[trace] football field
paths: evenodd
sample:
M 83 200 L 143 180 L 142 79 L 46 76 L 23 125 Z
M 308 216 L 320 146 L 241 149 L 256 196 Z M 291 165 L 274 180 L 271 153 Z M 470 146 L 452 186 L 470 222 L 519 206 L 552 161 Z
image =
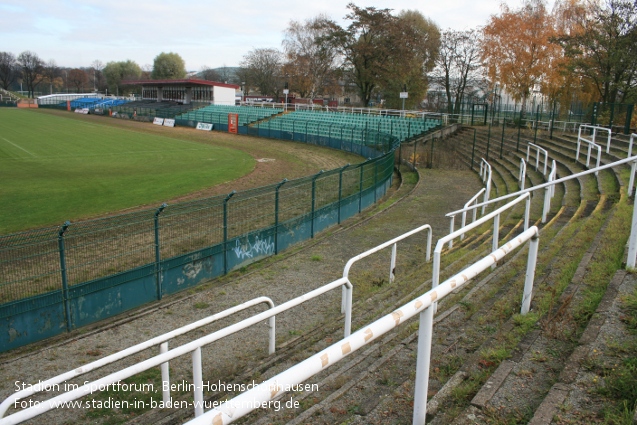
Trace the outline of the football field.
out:
M 240 177 L 253 170 L 256 161 L 245 152 L 197 142 L 154 135 L 90 122 L 13 108 L 0 108 L 0 235 L 41 226 L 60 225 L 66 220 L 77 220 L 141 205 L 157 205 L 170 199 Z

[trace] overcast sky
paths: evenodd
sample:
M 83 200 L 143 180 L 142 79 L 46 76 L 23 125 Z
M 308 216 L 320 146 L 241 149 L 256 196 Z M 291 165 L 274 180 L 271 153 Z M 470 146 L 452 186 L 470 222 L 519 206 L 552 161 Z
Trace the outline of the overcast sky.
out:
M 35 51 L 44 61 L 55 60 L 58 66 L 73 67 L 88 67 L 96 58 L 104 63 L 131 59 L 141 66 L 152 65 L 154 57 L 163 52 L 176 52 L 185 60 L 187 70 L 199 70 L 204 67 L 238 66 L 245 54 L 254 48 L 281 48 L 283 33 L 291 20 L 303 21 L 323 13 L 345 26 L 348 1 L 326 0 L 293 1 L 289 0 L 233 0 L 229 1 L 207 0 L 85 0 L 81 1 L 47 0 L 0 0 L 0 51 L 8 51 L 16 55 L 26 50 Z M 437 23 L 443 30 L 449 28 L 460 30 L 473 28 L 485 24 L 491 15 L 500 13 L 500 0 L 358 0 L 353 3 L 361 7 L 391 8 L 397 12 L 404 9 L 416 9 Z M 521 4 L 521 0 L 507 0 L 508 5 L 517 9 Z

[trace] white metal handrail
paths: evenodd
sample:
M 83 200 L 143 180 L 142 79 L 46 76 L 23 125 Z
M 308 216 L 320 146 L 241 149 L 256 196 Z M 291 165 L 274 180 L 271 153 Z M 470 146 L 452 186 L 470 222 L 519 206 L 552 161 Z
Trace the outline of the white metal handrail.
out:
M 54 388 L 59 384 L 127 357 L 160 344 L 160 353 L 168 352 L 168 340 L 187 333 L 218 320 L 229 316 L 253 306 L 264 303 L 273 309 L 274 303 L 269 297 L 258 297 L 251 300 L 207 317 L 200 320 L 135 345 L 75 369 L 46 380 L 14 393 L 0 404 L 0 419 L 4 416 L 8 409 L 18 401 L 42 391 L 47 388 Z M 269 350 L 270 354 L 274 353 L 275 347 L 275 317 L 271 316 L 269 326 Z M 161 363 L 162 381 L 169 383 L 169 362 Z M 164 402 L 170 400 L 170 389 L 162 392 Z
M 482 188 L 478 193 L 471 198 L 468 202 L 464 204 L 465 210 L 472 205 L 477 205 L 477 199 L 487 188 Z M 455 228 L 455 216 L 450 216 L 450 233 L 453 233 Z M 466 227 L 466 211 L 463 211 L 462 216 L 461 227 Z M 473 218 L 472 222 L 476 221 L 477 215 L 477 209 L 473 208 Z M 450 250 L 453 246 L 453 240 L 449 240 L 448 246 Z M 464 240 L 464 233 L 460 236 L 460 240 Z
M 607 148 L 607 153 L 610 146 L 610 130 L 601 127 L 586 125 L 580 125 L 578 132 L 578 136 L 576 152 L 576 156 L 575 160 L 578 161 L 582 142 L 586 143 L 588 147 L 587 154 L 586 167 L 589 168 L 590 164 L 591 151 L 593 147 L 597 150 L 597 156 L 596 167 L 600 167 L 601 157 L 601 147 L 595 142 L 597 130 L 605 130 L 609 132 Z M 588 139 L 582 136 L 582 129 L 588 129 L 593 129 L 592 139 Z
M 549 211 L 550 211 L 551 200 L 554 196 L 555 190 L 555 185 L 550 185 L 545 187 L 545 191 L 543 208 L 542 217 L 542 223 L 546 223 Z M 556 179 L 556 173 L 557 169 L 555 159 L 552 162 L 552 168 L 548 178 L 549 183 Z
M 631 157 L 634 140 L 637 136 L 637 134 L 636 133 L 632 133 L 630 137 L 629 142 L 628 157 Z
M 398 242 L 407 238 L 415 234 L 426 230 L 428 231 L 426 251 L 426 261 L 429 262 L 430 258 L 432 239 L 432 230 L 430 225 L 426 224 L 403 234 L 393 239 L 383 243 L 371 249 L 351 258 L 345 265 L 343 273 L 343 277 L 349 281 L 349 271 L 354 263 L 370 255 L 390 246 L 392 246 L 392 251 L 389 282 L 392 283 L 395 278 L 396 250 Z
M 530 194 L 524 193 L 508 203 L 468 225 L 443 237 L 438 240 L 433 254 L 432 277 L 432 290 L 438 286 L 439 281 L 441 254 L 444 244 L 458 237 L 464 233 L 475 228 L 492 219 L 493 219 L 493 234 L 492 247 L 495 251 L 499 244 L 499 225 L 501 213 L 516 205 L 523 200 L 526 200 L 525 216 L 524 225 L 524 230 L 528 229 L 529 218 L 530 214 Z M 477 208 L 477 206 L 471 206 L 458 212 L 461 212 L 467 209 Z M 445 216 L 451 216 L 451 212 Z
M 557 165 L 555 160 L 552 160 L 552 163 L 551 172 L 549 175 L 549 182 L 554 181 L 557 177 Z M 551 185 L 551 197 L 552 199 L 555 195 L 555 185 Z
M 610 129 L 605 127 L 583 124 L 579 126 L 578 135 L 578 150 L 579 148 L 579 139 L 590 143 L 597 144 L 596 141 L 597 132 L 602 131 L 607 132 L 607 140 L 606 153 L 610 153 L 611 137 L 612 133 Z M 591 140 L 587 139 L 581 135 L 583 129 L 588 129 L 593 131 Z
M 470 207 L 466 210 L 470 210 L 474 208 L 478 208 L 500 202 L 507 199 L 513 198 L 525 193 L 543 189 L 548 186 L 562 183 L 566 181 L 607 169 L 637 161 L 637 155 L 631 157 L 616 161 L 612 163 L 601 165 L 598 167 L 587 170 L 557 179 L 552 182 L 548 182 L 536 185 L 529 188 L 506 194 L 488 201 L 480 203 Z M 461 213 L 466 209 L 460 209 L 446 214 L 446 216 L 456 215 Z
M 637 161 L 632 163 L 631 167 L 631 171 L 628 189 L 628 196 L 631 197 L 633 196 L 633 190 L 635 179 L 635 173 L 637 169 Z M 632 132 L 629 142 L 628 157 L 631 157 L 632 153 L 632 149 L 634 140 L 637 136 L 637 134 Z
M 397 242 L 398 242 L 417 233 L 427 230 L 428 231 L 426 252 L 426 262 L 430 261 L 432 241 L 432 231 L 431 226 L 427 224 L 419 227 L 408 232 L 354 257 L 349 260 L 344 267 L 343 276 L 349 282 L 350 286 L 343 286 L 342 290 L 343 292 L 342 297 L 341 314 L 346 311 L 347 304 L 352 305 L 352 297 L 353 285 L 349 279 L 349 272 L 353 264 L 357 261 L 392 245 L 392 251 L 390 263 L 389 283 L 393 282 L 395 278 L 395 273 L 397 249 Z M 349 337 L 349 331 L 344 335 Z
M 420 313 L 420 317 L 413 424 L 424 424 L 425 420 L 433 327 L 433 308 L 436 302 L 461 287 L 484 270 L 527 241 L 531 241 L 528 256 L 527 268 L 521 314 L 527 314 L 530 305 L 539 240 L 537 227 L 533 226 L 513 240 L 444 282 L 438 288 L 430 290 L 391 313 L 362 328 L 358 331 L 258 385 L 246 391 L 188 422 L 187 425 L 223 425 L 228 424 L 246 415 L 260 406 L 265 405 L 285 393 L 287 389 L 301 383 L 400 325 Z
M 203 389 L 201 347 L 209 344 L 260 322 L 301 304 L 342 285 L 351 285 L 344 277 L 263 312 L 250 317 L 200 338 L 150 358 L 91 382 L 87 382 L 83 385 L 41 402 L 0 419 L 0 425 L 8 425 L 17 424 L 53 409 L 65 402 L 71 401 L 92 393 L 100 389 L 167 362 L 182 355 L 191 353 L 193 362 L 193 378 L 195 417 L 203 414 Z M 345 327 L 348 336 L 351 328 L 351 303 L 345 315 Z
M 478 193 L 471 198 L 464 206 L 466 208 L 472 205 L 477 205 L 477 200 L 482 193 L 487 189 L 483 187 Z M 465 227 L 466 223 L 466 211 L 462 212 L 461 227 Z M 473 209 L 473 214 L 472 223 L 477 219 L 477 209 Z M 454 232 L 453 225 L 453 218 L 452 216 L 451 232 Z M 464 240 L 464 232 L 459 239 Z
M 492 169 L 490 164 L 483 158 L 481 158 L 480 169 L 480 176 L 486 185 L 486 189 L 484 195 L 483 203 L 488 202 L 490 194 L 491 189 L 492 175 Z M 484 207 L 482 209 L 482 215 L 485 211 Z
M 456 215 L 474 208 L 485 207 L 492 204 L 527 193 L 546 188 L 546 187 L 562 183 L 589 174 L 597 173 L 603 170 L 626 164 L 632 164 L 629 188 L 628 194 L 631 193 L 637 170 L 637 155 L 636 155 L 591 169 L 553 180 L 553 181 L 544 183 L 522 190 L 501 196 L 495 199 L 472 206 L 466 209 L 462 209 L 448 213 L 446 216 Z M 630 237 L 629 238 L 629 248 L 626 268 L 634 268 L 637 261 L 637 208 L 633 208 L 633 213 Z
M 547 171 L 548 158 L 548 154 L 547 150 L 534 143 L 528 143 L 526 161 L 529 162 L 530 152 L 532 147 L 536 149 L 536 159 L 535 170 L 538 171 L 539 165 L 539 161 L 540 153 L 544 153 L 544 162 L 543 175 L 546 175 Z
M 520 157 L 520 170 L 519 174 L 518 181 L 520 185 L 520 190 L 523 190 L 525 186 L 526 172 L 526 163 L 524 159 Z

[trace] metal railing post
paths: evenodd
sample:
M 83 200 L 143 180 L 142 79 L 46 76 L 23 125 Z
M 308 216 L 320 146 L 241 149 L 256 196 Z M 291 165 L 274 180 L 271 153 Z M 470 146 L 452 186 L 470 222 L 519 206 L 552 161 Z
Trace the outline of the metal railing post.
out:
M 414 403 L 413 424 L 424 425 L 426 420 L 428 388 L 432 343 L 434 308 L 434 303 L 420 313 L 419 318 L 418 343 L 415 384 Z
M 412 163 L 414 169 L 416 169 L 416 165 L 417 147 L 417 140 L 414 140 L 414 149 Z
M 169 366 L 169 362 L 165 362 L 160 365 L 162 384 L 162 400 L 165 405 L 169 403 L 171 399 L 170 390 L 170 381 Z M 160 346 L 160 354 L 168 353 L 168 342 L 163 342 Z
M 60 267 L 62 283 L 62 289 L 63 301 L 65 312 L 66 328 L 69 333 L 71 329 L 71 321 L 69 300 L 68 281 L 66 265 L 65 250 L 64 235 L 66 231 L 71 224 L 70 221 L 66 221 L 59 230 L 58 235 L 58 243 L 60 262 Z
M 524 226 L 524 231 L 528 230 L 529 226 L 530 214 L 531 202 L 531 198 L 530 196 L 526 199 L 525 203 L 525 207 Z
M 539 237 L 536 235 L 531 238 L 530 242 L 525 280 L 524 288 L 524 292 L 522 300 L 521 314 L 524 315 L 530 311 L 530 307 L 536 266 L 539 243 Z
M 343 167 L 339 170 L 339 179 L 338 200 L 338 224 L 342 223 L 341 222 L 341 214 L 342 192 L 342 187 L 343 173 L 346 168 L 350 166 L 349 162 L 348 164 Z
M 637 170 L 637 161 L 632 163 L 631 168 L 629 183 L 628 188 L 628 197 L 632 197 L 633 195 L 633 191 L 635 179 L 635 174 Z
M 519 122 L 518 127 L 517 141 L 516 148 L 516 152 L 519 152 L 519 148 L 521 131 L 522 122 L 523 112 L 524 109 L 523 106 L 521 106 Z
M 155 248 L 155 275 L 156 281 L 157 299 L 161 301 L 163 291 L 162 287 L 161 270 L 161 252 L 160 241 L 159 220 L 159 216 L 168 205 L 164 203 L 155 211 L 154 218 L 154 226 Z
M 473 137 L 472 155 L 471 158 L 471 168 L 473 171 L 474 158 L 475 152 L 476 138 L 476 134 L 477 130 L 474 128 L 473 129 L 474 132 Z
M 227 245 L 228 235 L 228 223 L 227 225 L 228 218 L 227 205 L 231 197 L 235 195 L 236 191 L 234 190 L 228 194 L 225 198 L 223 204 L 223 254 L 224 274 L 228 273 Z
M 534 139 L 534 143 L 536 143 L 538 127 L 539 115 L 540 105 L 538 105 L 537 108 L 535 126 Z
M 500 214 L 499 214 L 494 217 L 494 226 L 492 244 L 492 251 L 496 251 L 499 247 L 499 236 L 500 218 Z M 496 268 L 497 264 L 497 262 L 490 266 L 492 270 Z
M 633 207 L 633 211 L 631 228 L 631 232 L 629 238 L 629 248 L 627 257 L 626 268 L 629 269 L 633 269 L 635 268 L 637 253 L 637 208 L 634 201 Z
M 396 260 L 397 252 L 397 243 L 396 243 L 392 245 L 391 259 L 390 264 L 389 283 L 393 283 L 395 279 Z
M 363 181 L 363 174 L 364 164 L 360 164 L 359 187 L 359 214 L 362 210 L 362 201 Z
M 487 161 L 489 158 L 490 143 L 491 129 L 491 124 L 489 124 L 488 129 L 488 137 L 487 144 L 486 154 L 485 156 Z
M 311 238 L 315 237 L 314 236 L 314 229 L 315 207 L 315 200 L 316 184 L 316 180 L 324 171 L 325 170 L 320 170 L 317 174 L 313 176 L 312 180 L 311 197 Z
M 193 382 L 194 392 L 194 397 L 195 417 L 201 416 L 204 412 L 203 403 L 203 385 L 202 362 L 201 347 L 197 347 L 192 353 Z
M 275 224 L 274 251 L 275 255 L 278 254 L 278 238 L 279 206 L 279 191 L 280 187 L 288 181 L 285 177 L 281 182 L 277 184 L 275 191 Z
M 554 100 L 553 108 L 551 116 L 550 128 L 550 132 L 549 137 L 552 141 L 553 138 L 553 129 L 555 122 L 555 117 L 556 101 Z
M 504 138 L 505 128 L 506 118 L 503 117 L 503 121 L 502 132 L 501 140 L 500 153 L 499 158 L 502 159 L 503 157 L 503 152 Z
M 377 158 L 374 162 L 374 203 L 378 202 L 377 201 L 377 192 L 378 172 L 378 160 Z

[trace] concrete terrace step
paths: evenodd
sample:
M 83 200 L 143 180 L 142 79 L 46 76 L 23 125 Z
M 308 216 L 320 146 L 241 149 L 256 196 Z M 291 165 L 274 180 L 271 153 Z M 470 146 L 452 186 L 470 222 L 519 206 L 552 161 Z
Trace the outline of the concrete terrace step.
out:
M 350 423 L 384 423 L 380 418 L 387 418 L 387 410 L 379 413 L 378 411 L 386 408 L 388 403 L 395 406 L 401 404 L 394 399 L 391 399 L 386 395 L 382 402 L 379 404 L 376 398 L 372 397 L 369 401 L 359 400 L 358 402 L 350 400 L 348 394 L 348 401 L 339 403 L 337 407 L 335 404 L 341 395 L 338 396 L 331 396 L 323 402 L 323 412 L 319 415 L 322 419 L 318 419 L 314 415 L 321 410 L 317 407 L 313 407 L 310 412 L 301 416 L 306 420 L 311 417 L 311 423 L 333 423 L 334 417 L 324 422 L 323 417 L 328 414 L 324 411 L 328 406 L 331 410 L 329 413 L 333 414 L 340 413 L 339 420 L 348 415 L 345 415 L 346 410 L 343 406 L 351 405 L 358 406 L 353 413 Z M 409 387 L 409 379 L 403 382 L 396 391 L 401 393 L 404 399 L 405 394 L 405 387 Z M 371 384 L 358 384 L 355 388 L 369 388 Z M 372 412 L 369 411 L 370 403 L 379 405 Z M 298 419 L 289 423 L 300 423 Z M 350 384 L 349 388 L 353 388 L 355 384 Z M 387 394 L 386 389 L 382 394 Z M 373 412 L 378 413 L 375 417 Z M 456 379 L 456 381 L 461 381 L 461 379 Z M 397 369 L 402 370 L 399 366 Z M 380 422 L 375 421 L 380 419 Z

